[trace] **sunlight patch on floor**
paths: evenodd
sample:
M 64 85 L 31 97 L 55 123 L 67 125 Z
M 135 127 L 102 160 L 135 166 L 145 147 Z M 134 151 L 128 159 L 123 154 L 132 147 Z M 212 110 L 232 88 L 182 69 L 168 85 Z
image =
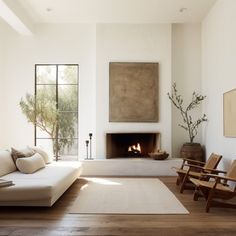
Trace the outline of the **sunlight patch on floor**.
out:
M 113 181 L 107 179 L 99 178 L 92 178 L 90 179 L 89 180 L 89 181 L 103 185 L 123 185 L 121 183 Z

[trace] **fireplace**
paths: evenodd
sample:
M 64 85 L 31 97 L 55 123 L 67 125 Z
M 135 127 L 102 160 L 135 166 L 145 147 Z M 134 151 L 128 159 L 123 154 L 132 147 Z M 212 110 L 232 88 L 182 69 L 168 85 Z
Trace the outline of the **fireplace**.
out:
M 160 148 L 160 133 L 107 133 L 106 136 L 106 158 L 120 158 L 137 157 L 141 157 L 145 158 L 148 157 L 148 153 L 153 152 Z

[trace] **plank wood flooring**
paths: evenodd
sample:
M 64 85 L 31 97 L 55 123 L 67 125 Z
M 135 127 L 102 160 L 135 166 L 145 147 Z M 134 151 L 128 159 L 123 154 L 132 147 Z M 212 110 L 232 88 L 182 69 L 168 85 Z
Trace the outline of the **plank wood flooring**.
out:
M 17 236 L 28 236 L 39 235 L 48 236 L 61 235 L 65 236 L 76 235 L 124 235 L 131 236 L 144 235 L 173 236 L 186 235 L 211 236 L 219 235 L 221 236 L 236 235 L 236 209 L 226 209 L 212 208 L 210 213 L 205 213 L 205 200 L 200 200 L 195 203 L 192 199 L 192 191 L 187 191 L 183 194 L 179 194 L 179 189 L 175 184 L 175 177 L 162 177 L 160 178 L 190 212 L 190 215 L 90 215 L 68 214 L 70 208 L 78 193 L 79 189 L 86 182 L 83 180 L 77 180 L 57 202 L 53 207 L 49 208 L 17 207 L 0 207 L 0 236 L 6 235 Z

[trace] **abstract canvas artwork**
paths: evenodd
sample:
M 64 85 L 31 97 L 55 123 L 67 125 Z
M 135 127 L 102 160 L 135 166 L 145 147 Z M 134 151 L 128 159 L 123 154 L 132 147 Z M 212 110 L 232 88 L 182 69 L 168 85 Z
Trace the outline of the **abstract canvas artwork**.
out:
M 122 62 L 111 62 L 109 65 L 109 122 L 158 122 L 159 114 L 158 100 L 159 90 L 158 63 Z
M 229 137 L 236 137 L 236 89 L 234 89 L 223 94 L 223 103 L 224 107 L 223 111 L 224 117 L 224 136 Z

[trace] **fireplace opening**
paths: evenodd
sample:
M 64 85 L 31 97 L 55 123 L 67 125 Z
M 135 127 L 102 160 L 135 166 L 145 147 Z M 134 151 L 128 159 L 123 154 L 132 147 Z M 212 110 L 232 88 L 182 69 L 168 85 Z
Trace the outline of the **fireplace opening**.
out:
M 160 149 L 160 134 L 158 133 L 107 133 L 106 136 L 106 158 L 113 158 L 134 157 L 149 157 L 148 153 L 154 152 Z
M 128 149 L 128 153 L 133 156 L 134 155 L 140 155 L 142 152 L 141 148 L 140 143 L 137 143 L 137 144 L 129 146 Z

